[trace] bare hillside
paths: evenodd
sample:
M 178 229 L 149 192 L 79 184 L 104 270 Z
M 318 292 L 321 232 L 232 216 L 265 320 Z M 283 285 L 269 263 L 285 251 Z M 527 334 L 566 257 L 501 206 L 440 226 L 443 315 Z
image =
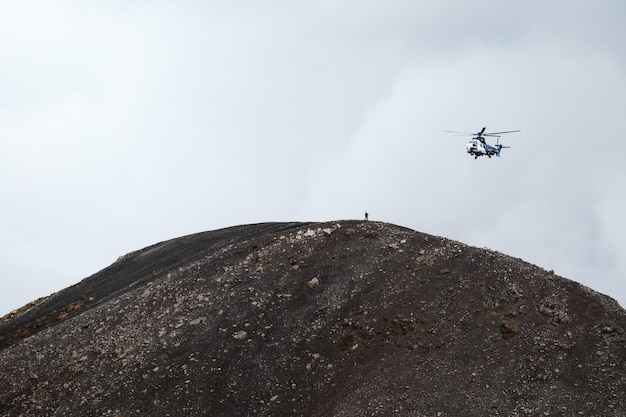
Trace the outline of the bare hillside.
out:
M 516 258 L 385 223 L 342 221 L 326 223 L 271 223 L 241 226 L 196 234 L 162 242 L 124 256 L 105 269 L 0 321 L 0 415 L 5 416 L 416 416 L 626 416 L 626 312 L 610 298 Z

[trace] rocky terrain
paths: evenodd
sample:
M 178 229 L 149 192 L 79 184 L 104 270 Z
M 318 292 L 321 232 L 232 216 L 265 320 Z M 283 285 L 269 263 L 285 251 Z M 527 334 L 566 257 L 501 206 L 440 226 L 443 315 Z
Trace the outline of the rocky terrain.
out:
M 374 222 L 340 221 L 328 223 L 274 223 L 240 226 L 172 239 L 126 255 L 105 269 L 71 287 L 37 301 L 0 320 L 0 416 L 386 416 L 626 416 L 626 312 L 611 298 L 516 258 L 388 224 Z

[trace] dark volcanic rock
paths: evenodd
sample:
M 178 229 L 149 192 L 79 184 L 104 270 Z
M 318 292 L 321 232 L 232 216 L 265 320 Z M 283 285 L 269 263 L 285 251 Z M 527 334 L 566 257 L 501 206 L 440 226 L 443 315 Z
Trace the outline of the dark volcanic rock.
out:
M 0 416 L 351 416 L 579 416 L 626 416 L 626 313 L 612 299 L 515 258 L 387 224 L 345 221 L 322 224 L 313 223 L 257 224 L 202 233 L 163 242 L 125 256 L 106 269 L 0 322 Z

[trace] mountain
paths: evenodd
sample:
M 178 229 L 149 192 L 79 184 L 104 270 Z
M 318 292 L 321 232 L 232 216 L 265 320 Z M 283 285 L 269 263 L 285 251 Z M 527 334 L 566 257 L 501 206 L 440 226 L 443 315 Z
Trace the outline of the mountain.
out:
M 326 223 L 272 223 L 238 226 L 173 239 L 127 254 L 102 271 L 0 320 L 0 415 L 5 416 L 394 416 L 626 416 L 626 313 L 613 299 L 521 260 L 498 253 L 389 224 L 363 221 L 339 221 Z

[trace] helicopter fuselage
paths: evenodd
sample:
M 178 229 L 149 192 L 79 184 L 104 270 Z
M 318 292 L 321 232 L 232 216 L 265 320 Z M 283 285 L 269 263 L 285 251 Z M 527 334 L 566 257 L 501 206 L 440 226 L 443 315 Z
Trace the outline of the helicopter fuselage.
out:
M 486 143 L 485 139 L 481 135 L 470 140 L 466 146 L 466 152 L 478 159 L 479 156 L 487 156 L 490 158 L 494 155 L 499 156 L 500 151 L 502 147 L 501 145 L 492 146 Z

